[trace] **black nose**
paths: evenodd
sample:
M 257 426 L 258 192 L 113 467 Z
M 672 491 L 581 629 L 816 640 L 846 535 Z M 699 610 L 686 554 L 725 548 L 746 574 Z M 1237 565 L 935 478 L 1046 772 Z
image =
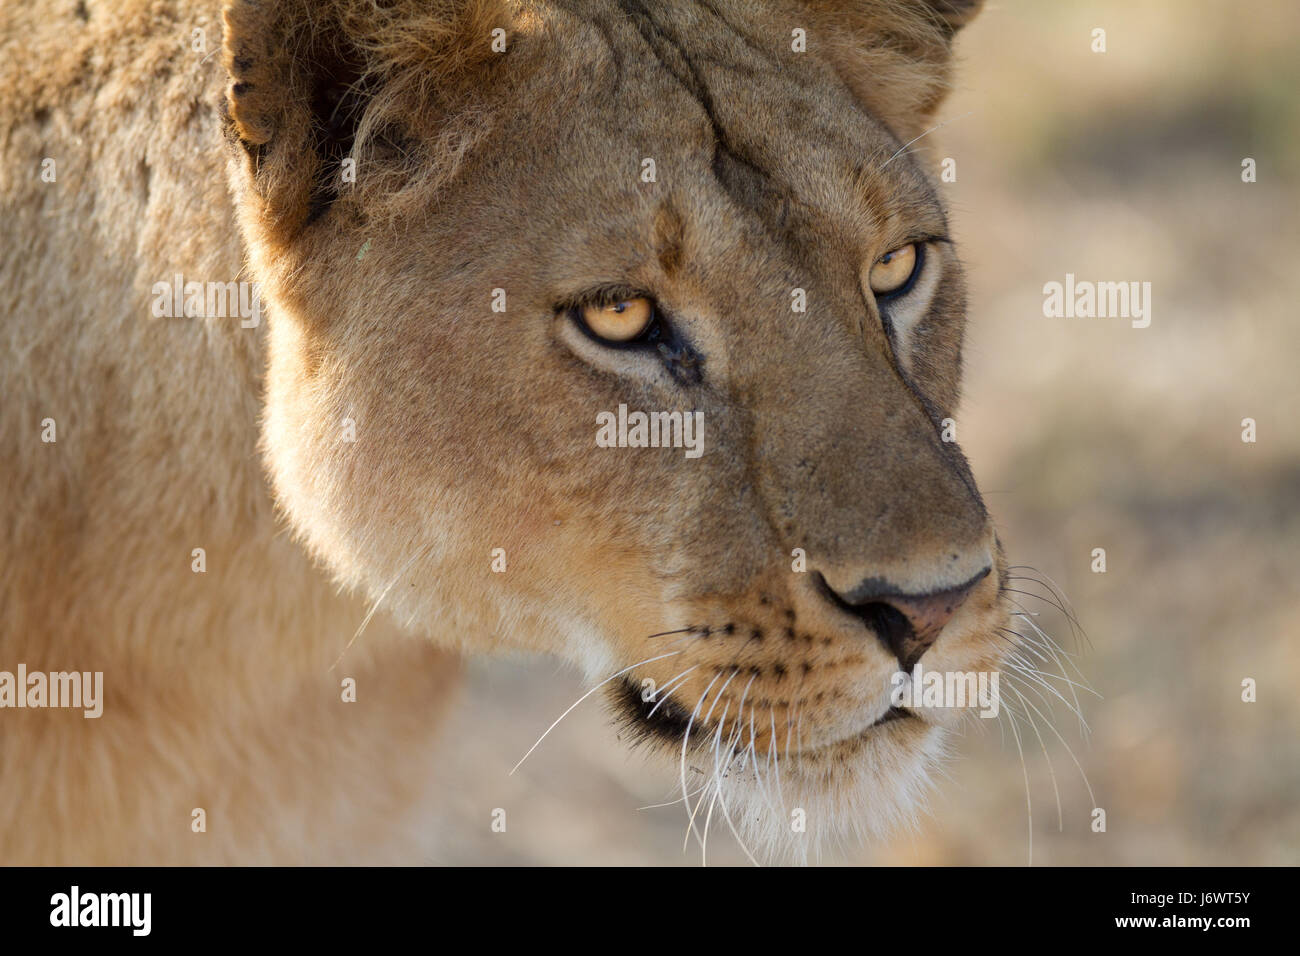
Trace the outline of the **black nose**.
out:
M 987 567 L 971 578 L 955 586 L 923 593 L 907 593 L 878 578 L 870 578 L 845 594 L 834 592 L 819 574 L 818 580 L 827 596 L 842 609 L 859 616 L 899 661 L 905 671 L 911 671 L 918 660 L 933 644 L 942 630 L 976 586 L 992 569 Z

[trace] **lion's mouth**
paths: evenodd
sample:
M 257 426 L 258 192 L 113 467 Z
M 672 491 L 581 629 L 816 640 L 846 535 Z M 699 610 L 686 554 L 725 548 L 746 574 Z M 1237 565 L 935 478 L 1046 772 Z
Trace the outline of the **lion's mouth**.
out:
M 616 715 L 623 730 L 631 736 L 633 743 L 656 741 L 681 746 L 689 731 L 691 741 L 699 741 L 699 746 L 705 746 L 717 732 L 717 721 L 710 727 L 699 714 L 694 714 L 671 697 L 659 701 L 644 699 L 642 689 L 629 675 L 614 684 L 611 694 Z M 864 729 L 854 734 L 852 739 L 861 740 L 877 728 L 896 721 L 921 719 L 912 710 L 892 705 L 884 714 Z
M 705 728 L 697 716 L 693 722 L 691 712 L 671 697 L 659 701 L 643 699 L 642 688 L 629 676 L 625 676 L 614 685 L 611 694 L 619 721 L 625 730 L 632 735 L 634 743 L 653 740 L 680 744 L 689 732 L 703 735 Z
M 895 720 L 910 719 L 919 719 L 915 713 L 905 708 L 895 706 L 891 706 L 888 711 L 867 728 L 869 730 Z

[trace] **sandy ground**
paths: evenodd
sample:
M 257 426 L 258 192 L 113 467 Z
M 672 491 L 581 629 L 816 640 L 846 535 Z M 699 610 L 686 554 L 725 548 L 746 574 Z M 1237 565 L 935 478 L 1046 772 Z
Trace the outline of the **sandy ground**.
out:
M 1023 864 L 1053 864 L 1292 864 L 1300 862 L 1300 653 L 1300 586 L 1300 436 L 1296 363 L 1300 356 L 1298 203 L 1300 5 L 1196 2 L 1054 4 L 994 1 L 962 38 L 960 88 L 943 113 L 951 124 L 914 147 L 935 170 L 946 156 L 956 160 L 957 182 L 944 184 L 972 287 L 965 395 L 959 433 L 1014 561 L 1051 576 L 1069 596 L 1088 639 L 1072 639 L 1069 625 L 1042 601 L 1024 598 L 1102 697 L 1082 701 L 1090 732 L 1059 706 L 1051 729 L 1019 724 L 1025 769 L 1008 721 L 986 721 L 962 739 L 919 829 L 882 844 L 832 852 L 825 863 Z M 681 806 L 637 809 L 672 798 L 671 781 L 619 745 L 595 698 L 575 711 L 512 778 L 507 771 L 552 720 L 583 692 L 576 677 L 543 660 L 477 662 L 448 740 L 447 863 L 699 864 L 699 847 L 682 850 L 685 819 Z M 1135 330 L 1126 319 L 1045 319 L 1042 286 L 1071 272 L 1082 279 L 1150 281 L 1151 327 Z M 726 830 L 714 830 L 709 864 L 745 862 Z M 508 832 L 492 833 L 489 815 L 496 806 L 508 809 Z M 1107 29 L 1107 53 L 1089 51 L 1092 28 Z M 1257 159 L 1258 183 L 1241 182 L 1242 158 Z M 1241 419 L 1257 420 L 1258 442 L 1241 442 Z M 1107 811 L 1106 833 L 1089 829 L 1094 804 Z M 1258 702 L 1240 701 L 1244 678 L 1258 681 Z M 1107 573 L 1091 572 L 1092 549 L 1106 549 Z

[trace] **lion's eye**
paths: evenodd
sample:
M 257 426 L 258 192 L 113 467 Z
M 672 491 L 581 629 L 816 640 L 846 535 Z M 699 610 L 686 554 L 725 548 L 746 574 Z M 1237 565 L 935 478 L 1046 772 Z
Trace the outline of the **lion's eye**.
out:
M 649 299 L 641 297 L 622 300 L 604 306 L 588 305 L 581 308 L 581 317 L 590 332 L 598 338 L 612 342 L 629 342 L 641 336 L 654 321 L 655 313 L 653 305 Z
M 882 256 L 870 267 L 869 284 L 873 293 L 878 296 L 889 296 L 904 291 L 914 277 L 920 259 L 917 243 L 909 243 Z

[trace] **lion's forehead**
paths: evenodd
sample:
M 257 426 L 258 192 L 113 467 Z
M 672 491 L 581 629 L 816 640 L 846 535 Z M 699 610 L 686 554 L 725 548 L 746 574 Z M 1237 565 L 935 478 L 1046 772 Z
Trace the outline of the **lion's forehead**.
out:
M 758 219 L 770 233 L 789 227 L 793 215 L 827 218 L 850 216 L 858 223 L 899 218 L 943 219 L 943 209 L 928 179 L 905 150 L 906 144 L 854 97 L 832 68 L 814 53 L 791 55 L 787 48 L 791 27 L 761 7 L 721 13 L 714 5 L 624 3 L 565 3 L 537 38 L 542 62 L 563 58 L 581 87 L 561 116 L 523 110 L 505 136 L 519 136 L 521 128 L 543 126 L 573 146 L 564 153 L 565 175 L 608 180 L 632 195 L 638 185 L 634 176 L 619 181 L 617 169 L 638 170 L 637 164 L 654 158 L 677 192 L 689 196 L 720 187 L 728 202 Z M 553 91 L 553 77 L 545 69 L 535 73 L 538 85 Z

